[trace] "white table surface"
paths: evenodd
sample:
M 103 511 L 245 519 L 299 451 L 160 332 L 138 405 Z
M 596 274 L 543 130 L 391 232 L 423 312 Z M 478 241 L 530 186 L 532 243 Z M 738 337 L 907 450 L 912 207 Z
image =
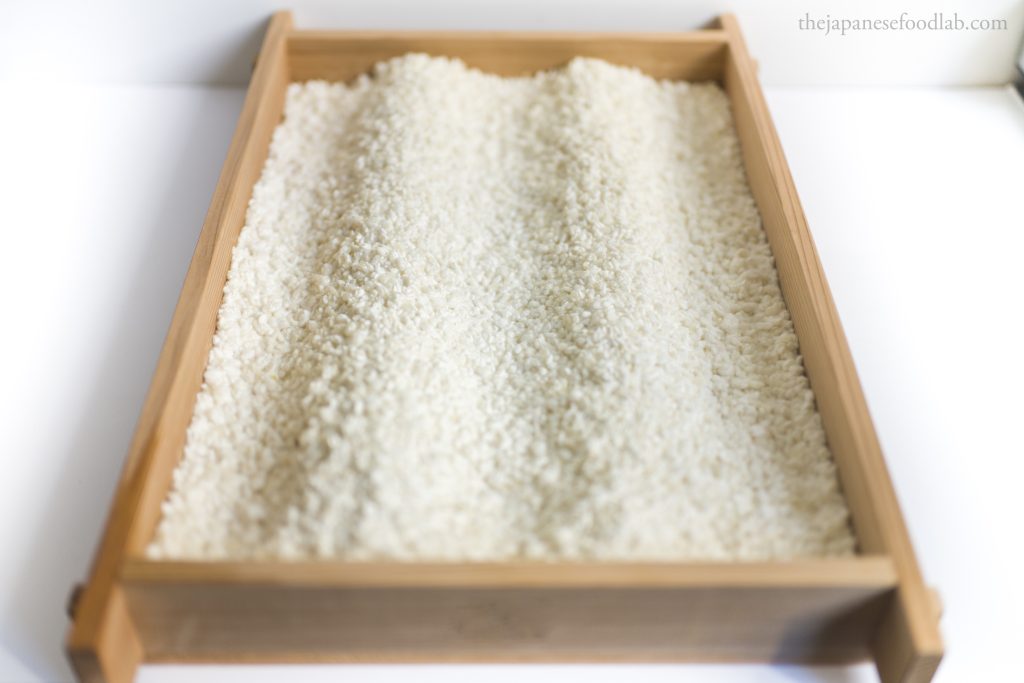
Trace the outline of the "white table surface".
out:
M 1024 420 L 1024 333 L 1024 108 L 1007 89 L 768 89 L 768 97 L 835 297 L 926 578 L 943 593 L 948 653 L 937 681 L 1010 681 L 1020 675 L 1019 652 L 1024 645 L 1024 450 L 1018 425 Z M 73 86 L 58 89 L 7 84 L 0 109 L 0 406 L 4 468 L 0 487 L 0 682 L 70 680 L 61 651 L 69 587 L 84 576 L 243 97 L 238 88 Z M 446 681 L 556 681 L 875 682 L 872 667 L 660 666 L 473 666 L 143 667 L 139 681 Z

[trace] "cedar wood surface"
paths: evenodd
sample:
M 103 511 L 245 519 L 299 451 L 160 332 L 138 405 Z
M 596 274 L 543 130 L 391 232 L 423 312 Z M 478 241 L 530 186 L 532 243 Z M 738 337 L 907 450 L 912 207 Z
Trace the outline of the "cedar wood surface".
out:
M 735 19 L 726 14 L 713 29 L 688 33 L 636 34 L 294 31 L 290 13 L 280 11 L 271 20 L 240 117 L 127 458 L 88 583 L 74 602 L 67 651 L 80 681 L 116 683 L 131 681 L 141 661 L 849 661 L 873 655 L 884 683 L 923 683 L 931 679 L 942 653 L 936 602 L 921 578 L 850 355 L 796 192 Z M 259 176 L 290 80 L 350 80 L 378 61 L 412 51 L 459 57 L 472 66 L 503 75 L 521 75 L 556 66 L 579 54 L 637 67 L 658 78 L 721 81 L 730 97 L 751 189 L 758 204 L 862 552 L 854 558 L 752 563 L 576 564 L 422 564 L 159 562 L 142 558 L 181 451 L 214 331 L 233 246 L 242 227 L 251 190 Z

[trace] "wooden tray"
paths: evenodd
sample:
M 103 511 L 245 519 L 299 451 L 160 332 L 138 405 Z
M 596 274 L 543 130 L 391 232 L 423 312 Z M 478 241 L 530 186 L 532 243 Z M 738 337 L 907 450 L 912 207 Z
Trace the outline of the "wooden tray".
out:
M 710 28 L 693 32 L 648 34 L 364 32 L 294 30 L 290 13 L 280 12 L 271 19 L 232 143 L 205 222 L 136 431 L 88 582 L 72 599 L 67 651 L 80 681 L 130 682 L 140 662 L 571 661 L 729 661 L 846 662 L 873 657 L 884 683 L 921 683 L 931 678 L 942 656 L 937 600 L 923 583 L 846 343 L 781 147 L 735 19 L 725 14 Z M 656 78 L 719 81 L 730 96 L 750 185 L 761 214 L 859 542 L 859 554 L 853 558 L 750 563 L 578 564 L 374 564 L 339 562 L 170 562 L 143 558 L 183 445 L 211 343 L 233 248 L 282 110 L 288 82 L 317 78 L 348 81 L 381 60 L 413 51 L 458 57 L 472 66 L 507 76 L 555 67 L 580 54 L 638 67 Z

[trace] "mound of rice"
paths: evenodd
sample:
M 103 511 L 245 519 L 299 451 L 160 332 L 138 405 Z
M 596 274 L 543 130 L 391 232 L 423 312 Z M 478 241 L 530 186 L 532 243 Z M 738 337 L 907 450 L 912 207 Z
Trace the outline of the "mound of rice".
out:
M 757 210 L 746 182 L 728 100 L 717 85 L 657 82 L 636 71 L 585 58 L 531 78 L 505 79 L 470 70 L 459 61 L 410 55 L 384 63 L 354 84 L 294 83 L 233 257 L 214 343 L 180 465 L 149 555 L 178 558 L 328 558 L 424 560 L 576 559 L 759 559 L 851 554 L 855 541 Z

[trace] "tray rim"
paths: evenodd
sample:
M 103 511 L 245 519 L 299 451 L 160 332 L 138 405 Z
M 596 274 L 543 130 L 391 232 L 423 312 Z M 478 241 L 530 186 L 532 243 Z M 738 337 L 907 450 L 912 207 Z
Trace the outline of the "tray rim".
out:
M 723 14 L 711 28 L 686 32 L 631 33 L 295 30 L 290 12 L 278 12 L 271 19 L 232 141 L 119 482 L 89 580 L 72 606 L 73 622 L 65 647 L 80 680 L 129 681 L 146 654 L 133 624 L 124 589 L 126 584 L 159 586 L 195 582 L 333 586 L 578 586 L 761 587 L 864 587 L 894 593 L 875 635 L 873 650 L 883 681 L 921 682 L 930 680 L 942 656 L 935 597 L 924 585 L 835 308 L 781 148 L 735 17 Z M 830 440 L 863 553 L 851 558 L 770 562 L 566 563 L 500 563 L 406 564 L 323 561 L 301 562 L 174 562 L 144 559 L 143 550 L 155 526 L 175 461 L 158 457 L 185 439 L 174 424 L 188 423 L 195 373 L 201 377 L 220 300 L 217 272 L 226 270 L 252 187 L 262 167 L 271 134 L 281 115 L 283 88 L 306 67 L 301 59 L 314 59 L 338 49 L 355 51 L 383 40 L 403 48 L 426 43 L 447 54 L 495 43 L 516 44 L 530 52 L 495 70 L 528 68 L 538 49 L 543 60 L 605 44 L 657 54 L 659 50 L 693 50 L 700 67 L 720 74 L 733 105 L 750 183 L 767 228 L 769 219 L 788 226 L 788 234 L 769 235 L 782 279 L 799 278 L 808 300 L 786 296 L 787 307 L 803 306 L 816 328 L 797 337 L 820 333 L 827 363 L 808 369 L 816 395 L 826 385 L 846 420 L 850 454 L 841 463 Z M 780 239 L 793 254 L 785 275 L 779 255 Z

